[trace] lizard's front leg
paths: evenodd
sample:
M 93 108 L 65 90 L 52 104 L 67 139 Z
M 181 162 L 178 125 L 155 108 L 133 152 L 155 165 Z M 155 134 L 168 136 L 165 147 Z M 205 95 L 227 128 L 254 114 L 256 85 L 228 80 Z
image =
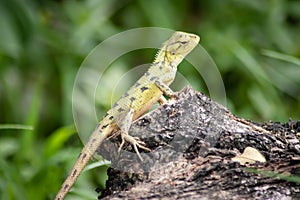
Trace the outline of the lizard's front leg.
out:
M 166 99 L 162 94 L 158 101 L 159 104 L 162 105 L 166 103 L 168 101 Z
M 156 83 L 155 84 L 163 93 L 164 94 L 169 97 L 172 98 L 176 98 L 177 94 L 176 96 L 176 93 L 171 90 L 170 87 L 169 87 L 165 84 L 162 82 L 158 80 L 154 82 Z
M 120 113 L 116 120 L 116 124 L 117 124 L 120 130 L 122 141 L 118 150 L 120 152 L 122 148 L 126 141 L 133 145 L 134 149 L 141 161 L 143 161 L 143 160 L 138 150 L 138 147 L 147 151 L 151 151 L 150 149 L 144 146 L 146 144 L 139 139 L 139 138 L 131 136 L 128 134 L 131 125 L 134 112 L 135 111 L 131 108 L 121 113 Z

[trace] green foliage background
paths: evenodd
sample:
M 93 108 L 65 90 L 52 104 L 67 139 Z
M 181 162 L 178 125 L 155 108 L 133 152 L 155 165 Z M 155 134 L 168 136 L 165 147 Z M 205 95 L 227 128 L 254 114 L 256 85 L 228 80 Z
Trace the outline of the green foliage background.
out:
M 300 113 L 300 44 L 300 2 L 295 0 L 271 0 L 267 1 L 255 0 L 248 1 L 238 0 L 185 1 L 175 0 L 136 0 L 117 1 L 113 0 L 91 0 L 83 1 L 67 0 L 53 1 L 5 0 L 0 2 L 0 154 L 0 199 L 52 199 L 77 156 L 82 145 L 74 129 L 71 103 L 73 83 L 78 69 L 83 60 L 94 47 L 105 39 L 122 31 L 139 27 L 162 27 L 196 33 L 201 36 L 201 44 L 213 58 L 221 73 L 226 89 L 228 106 L 231 111 L 239 116 L 258 121 L 272 120 L 286 122 L 290 118 L 299 119 Z M 83 173 L 68 199 L 97 199 L 93 189 L 99 186 L 104 188 L 106 164 L 98 168 L 89 170 L 89 173 Z M 144 51 L 138 57 L 133 53 L 120 61 L 125 71 L 138 64 L 147 63 L 152 60 L 154 52 Z M 181 72 L 186 78 L 199 85 L 202 90 L 207 93 L 202 80 L 189 69 L 188 63 L 183 63 L 186 67 Z M 107 109 L 109 103 L 99 101 L 100 107 Z M 108 95 L 112 91 L 106 91 Z

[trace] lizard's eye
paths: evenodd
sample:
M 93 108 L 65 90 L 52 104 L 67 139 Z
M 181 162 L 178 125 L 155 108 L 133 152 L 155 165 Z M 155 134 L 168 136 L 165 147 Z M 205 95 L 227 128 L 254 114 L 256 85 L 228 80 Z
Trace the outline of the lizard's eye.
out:
M 175 52 L 171 52 L 171 55 L 175 55 Z

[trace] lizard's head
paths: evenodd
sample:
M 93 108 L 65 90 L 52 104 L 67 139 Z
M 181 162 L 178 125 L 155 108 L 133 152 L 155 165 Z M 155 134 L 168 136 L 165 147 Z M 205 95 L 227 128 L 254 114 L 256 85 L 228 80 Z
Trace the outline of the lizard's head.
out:
M 162 53 L 164 53 L 165 61 L 172 63 L 176 65 L 180 63 L 184 57 L 192 51 L 198 43 L 200 39 L 198 35 L 182 32 L 175 32 L 164 44 L 162 49 Z

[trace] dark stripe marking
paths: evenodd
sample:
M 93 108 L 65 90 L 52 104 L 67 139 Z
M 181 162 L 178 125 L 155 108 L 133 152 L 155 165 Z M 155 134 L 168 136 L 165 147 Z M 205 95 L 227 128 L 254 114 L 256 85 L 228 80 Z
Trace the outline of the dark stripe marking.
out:
M 118 104 L 116 103 L 111 107 L 114 108 L 118 106 Z
M 122 96 L 125 97 L 129 96 L 128 92 L 127 92 Z
M 120 109 L 119 107 L 117 111 L 119 112 L 126 111 L 124 109 L 120 107 Z
M 82 155 L 82 161 L 86 158 L 87 154 L 86 153 Z
M 72 175 L 73 177 L 76 176 L 77 172 L 77 169 L 75 169 Z
M 94 129 L 97 130 L 99 128 L 100 124 L 97 124 L 97 127 Z
M 65 185 L 64 186 L 64 190 L 65 190 L 70 186 L 67 184 Z
M 150 81 L 152 81 L 158 78 L 157 76 L 154 76 L 150 78 Z
M 102 128 L 106 128 L 109 124 L 106 124 L 102 126 Z M 93 139 L 93 141 L 94 141 L 94 140 Z
M 130 97 L 130 101 L 132 102 L 137 99 L 134 97 Z
M 140 88 L 143 93 L 144 91 L 149 89 L 150 88 L 143 86 L 145 87 Z

